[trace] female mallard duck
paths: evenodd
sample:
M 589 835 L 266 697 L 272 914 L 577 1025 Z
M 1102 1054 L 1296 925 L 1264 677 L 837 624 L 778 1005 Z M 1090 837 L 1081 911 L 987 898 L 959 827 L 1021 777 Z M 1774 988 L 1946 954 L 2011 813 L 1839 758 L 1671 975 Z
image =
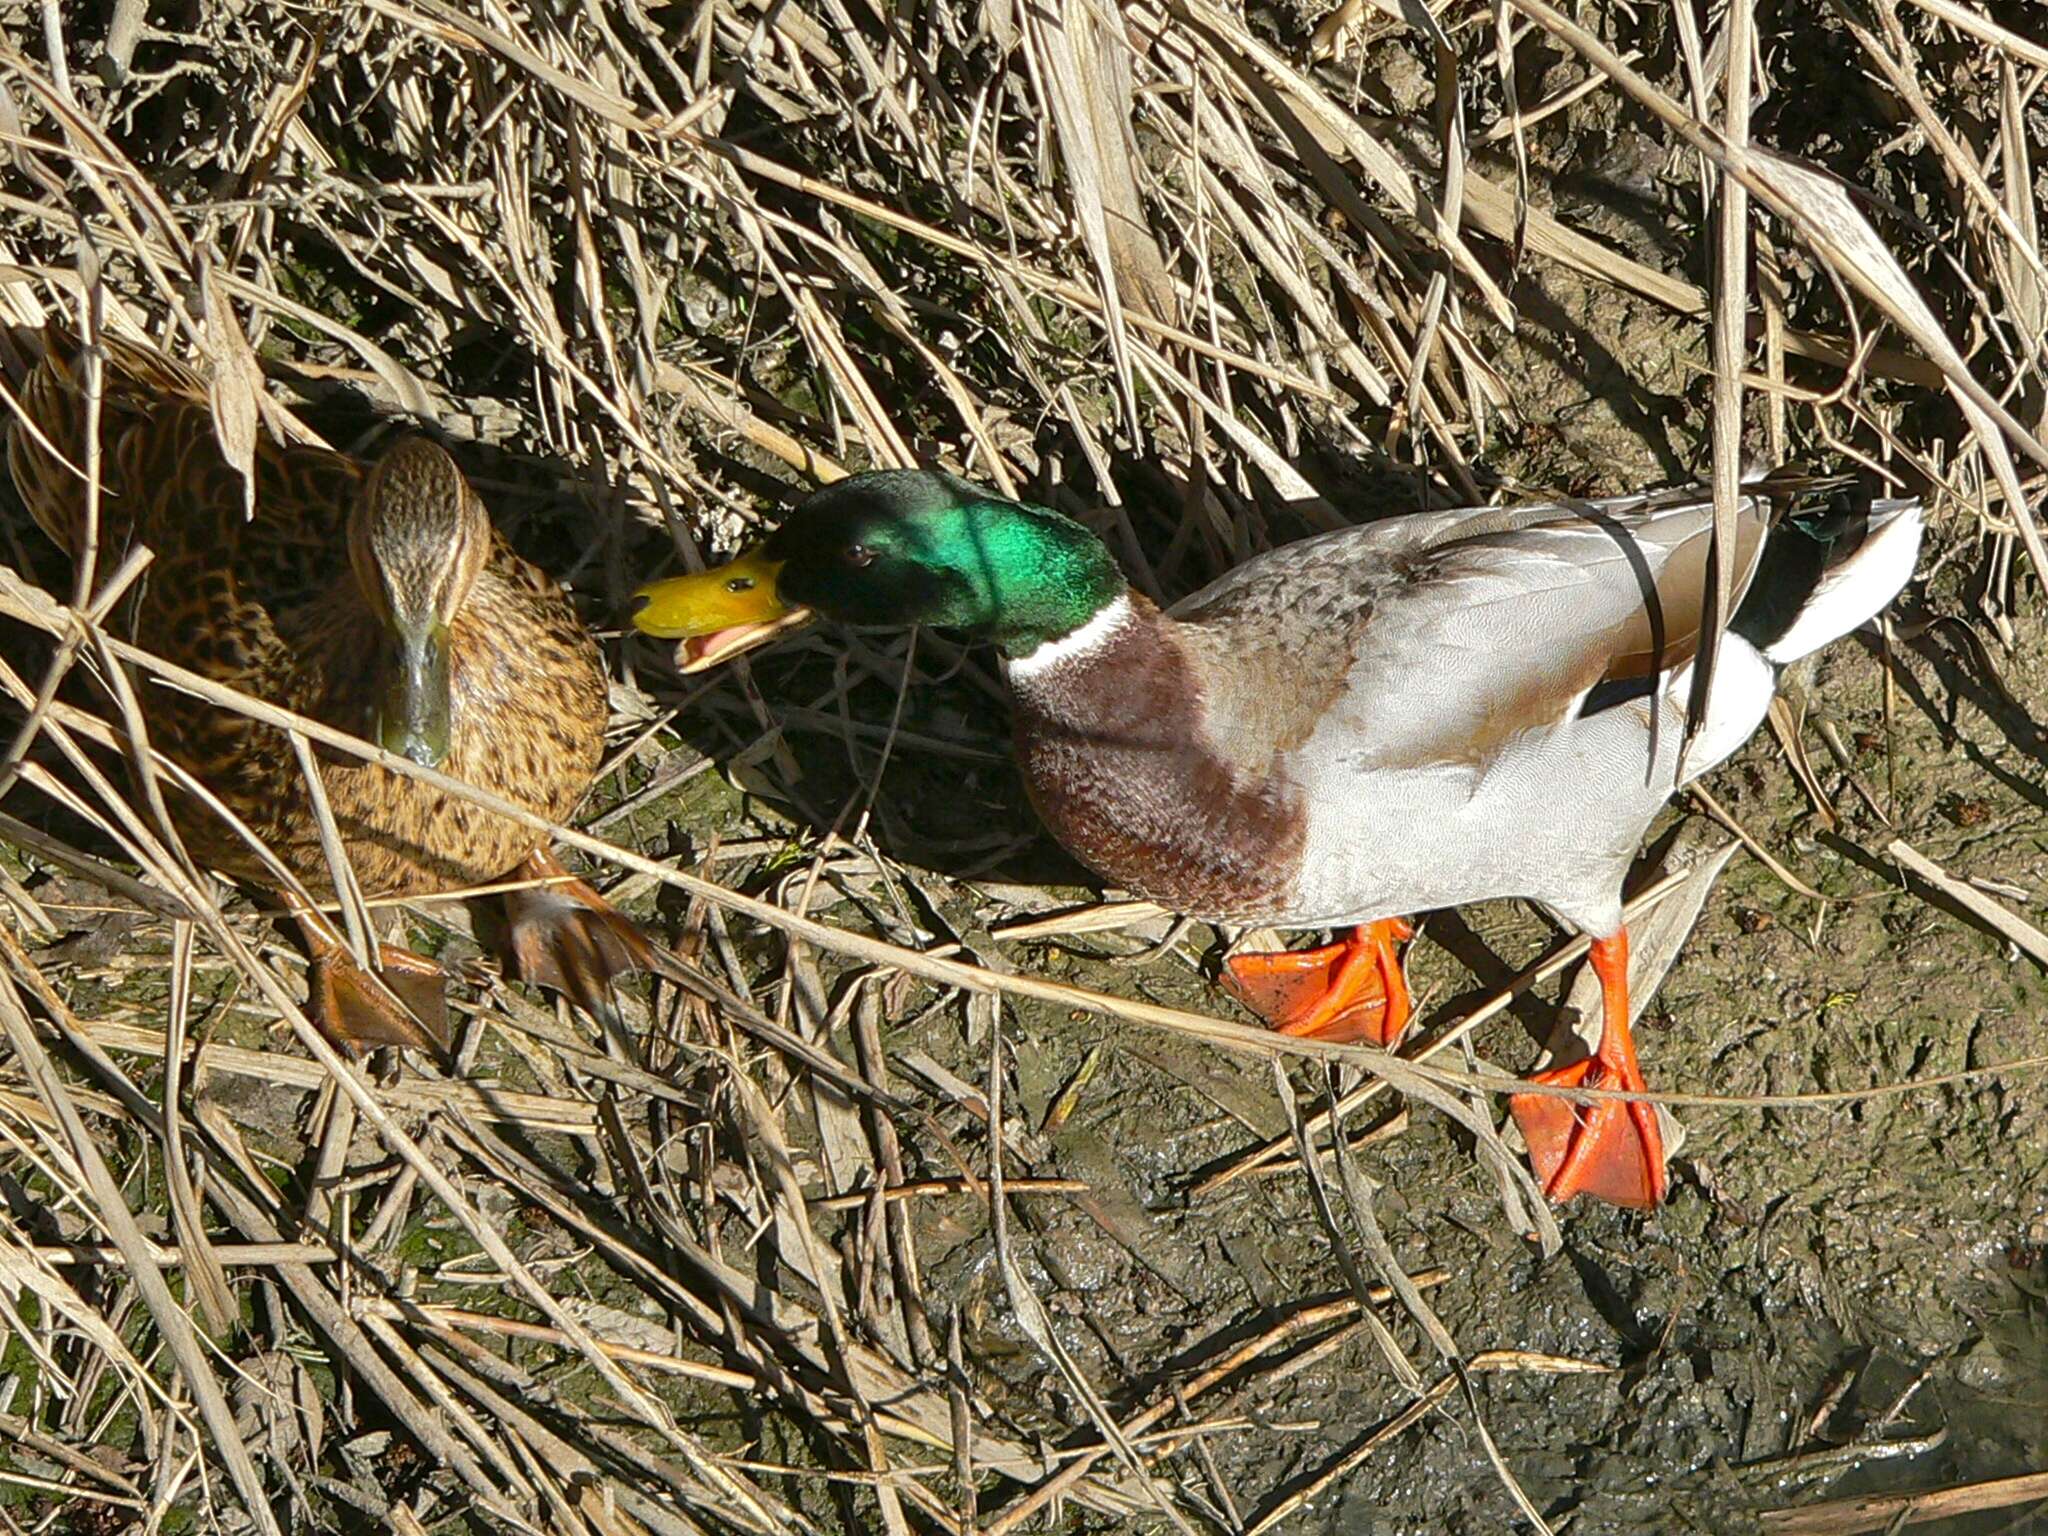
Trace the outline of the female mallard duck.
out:
M 1698 489 L 1600 501 L 1419 513 L 1313 538 L 1260 556 L 1165 612 L 1128 587 L 1106 547 L 1083 526 L 1042 508 L 1011 503 L 947 474 L 903 471 L 857 475 L 811 497 L 753 551 L 715 571 L 650 584 L 635 623 L 649 634 L 680 639 L 687 671 L 734 656 L 811 609 L 848 623 L 949 625 L 994 640 L 1015 699 L 1015 747 L 1032 801 L 1059 841 L 1106 878 L 1189 915 L 1244 924 L 1355 930 L 1327 949 L 1236 958 L 1234 990 L 1278 1028 L 1328 1039 L 1396 1038 L 1410 1010 L 1394 943 L 1408 933 L 1400 914 L 1509 895 L 1537 899 L 1588 934 L 1604 997 L 1604 1035 L 1592 1058 L 1539 1074 L 1542 1083 L 1642 1091 L 1630 1027 L 1621 885 L 1643 835 L 1668 794 L 1729 756 L 1762 722 L 1780 667 L 1873 617 L 1911 575 L 1922 525 L 1918 502 L 1841 498 L 1801 513 L 1780 513 L 1781 481 L 1757 482 L 1744 498 L 1732 558 L 1740 606 L 1720 648 L 1704 727 L 1688 748 L 1683 733 L 1713 514 Z M 1511 1102 L 1549 1196 L 1560 1202 L 1582 1191 L 1623 1204 L 1656 1205 L 1665 1187 L 1662 1144 L 1650 1104 L 1606 1099 L 1579 1113 L 1554 1095 L 1519 1095 Z
M 427 438 L 404 436 L 368 467 L 326 448 L 258 442 L 252 498 L 219 449 L 202 380 L 170 360 L 107 338 L 101 345 L 99 545 L 103 571 L 138 543 L 156 556 L 127 599 L 120 624 L 133 639 L 174 663 L 501 795 L 552 821 L 567 817 L 593 782 L 602 752 L 608 693 L 599 651 L 556 583 L 511 550 L 449 455 Z M 304 905 L 334 892 L 315 811 L 288 735 L 167 686 L 141 692 L 152 743 L 195 777 L 277 860 L 275 866 L 195 796 L 170 799 L 179 835 L 198 862 L 286 894 L 308 935 L 314 1016 L 342 1044 L 438 1045 L 438 969 L 407 950 L 384 946 L 378 962 L 387 982 L 435 1004 L 411 1012 L 361 971 Z M 369 898 L 423 896 L 511 876 L 543 882 L 509 899 L 511 945 L 524 973 L 594 1005 L 614 972 L 645 960 L 645 939 L 586 886 L 568 879 L 532 830 L 369 761 L 321 753 L 321 785 L 359 885 Z M 86 521 L 84 365 L 78 341 L 52 329 L 7 437 L 11 475 L 37 524 L 75 556 Z

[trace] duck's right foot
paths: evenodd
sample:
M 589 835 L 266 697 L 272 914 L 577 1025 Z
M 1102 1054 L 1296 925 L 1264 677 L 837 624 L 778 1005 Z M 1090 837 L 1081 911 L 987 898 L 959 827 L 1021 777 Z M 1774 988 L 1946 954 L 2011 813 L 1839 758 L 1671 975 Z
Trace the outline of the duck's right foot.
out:
M 520 979 L 561 992 L 595 1019 L 617 1021 L 618 1012 L 613 990 L 616 978 L 627 971 L 653 968 L 653 945 L 640 928 L 585 882 L 572 876 L 547 848 L 541 848 L 520 865 L 514 876 L 534 883 L 506 895 L 509 941 Z
M 1367 1040 L 1389 1049 L 1399 1041 L 1413 1010 L 1396 946 L 1412 936 L 1412 926 L 1402 918 L 1387 918 L 1359 927 L 1337 943 L 1310 949 L 1242 954 L 1228 959 L 1223 984 L 1233 997 L 1281 1033 L 1339 1043 Z

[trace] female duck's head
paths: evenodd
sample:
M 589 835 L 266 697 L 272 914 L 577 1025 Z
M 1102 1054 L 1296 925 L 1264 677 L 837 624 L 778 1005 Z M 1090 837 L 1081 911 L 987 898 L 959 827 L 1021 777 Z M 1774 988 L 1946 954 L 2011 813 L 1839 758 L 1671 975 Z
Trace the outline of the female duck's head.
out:
M 736 655 L 818 613 L 849 624 L 887 626 L 930 625 L 959 629 L 991 640 L 1013 657 L 1076 630 L 1125 591 L 1125 581 L 1102 542 L 1080 524 L 1049 510 L 1004 500 L 948 473 L 900 470 L 853 475 L 807 498 L 771 536 L 723 567 L 644 586 L 634 624 L 647 634 L 684 641 L 679 656 L 685 671 L 696 671 Z
M 354 573 L 368 605 L 387 627 L 388 646 L 373 726 L 374 736 L 386 749 L 429 767 L 441 763 L 449 751 L 452 712 L 451 629 L 491 551 L 492 531 L 487 511 L 447 452 L 423 437 L 404 437 L 372 468 L 353 505 L 349 523 L 349 548 Z

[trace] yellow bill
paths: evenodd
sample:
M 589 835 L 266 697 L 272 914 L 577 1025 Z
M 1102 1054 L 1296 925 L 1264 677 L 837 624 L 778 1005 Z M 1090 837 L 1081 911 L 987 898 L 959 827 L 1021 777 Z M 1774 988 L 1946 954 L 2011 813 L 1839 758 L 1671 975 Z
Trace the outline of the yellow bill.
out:
M 715 570 L 658 581 L 641 588 L 636 596 L 644 600 L 642 607 L 631 616 L 636 627 L 651 636 L 680 640 L 676 659 L 679 670 L 688 673 L 703 670 L 752 649 L 779 634 L 809 621 L 811 609 L 784 603 L 775 592 L 782 562 L 763 559 L 758 548 Z

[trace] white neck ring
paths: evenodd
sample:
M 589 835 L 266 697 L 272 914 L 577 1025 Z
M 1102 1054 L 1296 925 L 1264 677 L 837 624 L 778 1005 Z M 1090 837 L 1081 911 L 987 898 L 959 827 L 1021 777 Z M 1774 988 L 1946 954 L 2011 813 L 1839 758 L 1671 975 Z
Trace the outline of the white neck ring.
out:
M 1043 643 L 1025 655 L 1004 659 L 1004 671 L 1014 679 L 1029 679 L 1069 663 L 1086 659 L 1104 648 L 1119 630 L 1132 620 L 1133 612 L 1128 593 L 1119 593 L 1114 599 L 1096 612 L 1082 625 L 1065 635 Z

